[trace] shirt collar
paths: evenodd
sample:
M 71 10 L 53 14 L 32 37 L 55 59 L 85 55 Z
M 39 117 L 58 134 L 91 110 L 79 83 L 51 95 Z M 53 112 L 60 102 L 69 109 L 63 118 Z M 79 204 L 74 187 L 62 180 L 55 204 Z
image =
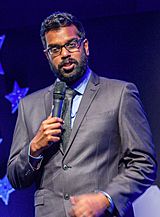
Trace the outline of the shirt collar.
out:
M 73 85 L 70 87 L 77 91 L 80 95 L 83 95 L 84 92 L 89 80 L 91 73 L 91 69 L 89 68 L 87 68 L 86 73 Z M 59 81 L 60 81 L 58 77 L 56 80 Z

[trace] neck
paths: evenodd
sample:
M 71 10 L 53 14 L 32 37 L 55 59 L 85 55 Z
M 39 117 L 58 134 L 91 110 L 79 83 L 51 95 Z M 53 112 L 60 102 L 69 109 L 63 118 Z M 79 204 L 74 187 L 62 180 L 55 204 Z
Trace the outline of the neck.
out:
M 87 67 L 86 71 L 81 78 L 80 78 L 75 82 L 73 84 L 69 84 L 67 85 L 74 89 L 78 86 L 89 76 L 90 72 L 91 71 L 89 67 Z

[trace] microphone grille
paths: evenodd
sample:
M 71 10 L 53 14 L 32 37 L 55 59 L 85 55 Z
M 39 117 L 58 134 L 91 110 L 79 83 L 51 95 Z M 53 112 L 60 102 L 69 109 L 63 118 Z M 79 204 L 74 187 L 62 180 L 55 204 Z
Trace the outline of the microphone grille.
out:
M 66 83 L 61 81 L 57 82 L 56 82 L 53 93 L 53 98 L 55 99 L 59 99 L 63 100 L 65 96 L 66 88 Z

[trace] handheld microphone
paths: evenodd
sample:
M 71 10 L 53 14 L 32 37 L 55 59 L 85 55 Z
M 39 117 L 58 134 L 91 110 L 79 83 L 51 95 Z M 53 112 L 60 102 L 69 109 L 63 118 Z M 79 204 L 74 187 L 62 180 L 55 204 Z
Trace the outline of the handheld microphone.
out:
M 65 82 L 60 82 L 62 81 L 58 82 L 55 85 L 53 93 L 53 100 L 54 108 L 52 110 L 52 117 L 61 117 L 61 114 L 63 102 L 65 95 L 66 90 L 66 86 Z

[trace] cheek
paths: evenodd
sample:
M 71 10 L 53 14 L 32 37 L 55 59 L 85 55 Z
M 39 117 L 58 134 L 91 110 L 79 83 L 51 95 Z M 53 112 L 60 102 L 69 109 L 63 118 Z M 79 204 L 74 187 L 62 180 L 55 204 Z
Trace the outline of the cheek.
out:
M 50 57 L 50 61 L 49 59 L 50 63 L 54 66 L 52 67 L 58 68 L 58 64 L 59 66 L 60 61 L 55 58 L 56 59 L 51 59 Z
M 71 58 L 75 59 L 77 62 L 80 62 L 83 56 L 83 54 L 81 53 L 75 53 Z

